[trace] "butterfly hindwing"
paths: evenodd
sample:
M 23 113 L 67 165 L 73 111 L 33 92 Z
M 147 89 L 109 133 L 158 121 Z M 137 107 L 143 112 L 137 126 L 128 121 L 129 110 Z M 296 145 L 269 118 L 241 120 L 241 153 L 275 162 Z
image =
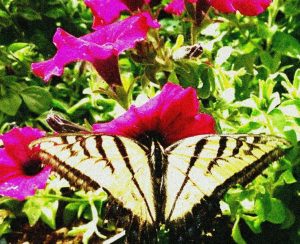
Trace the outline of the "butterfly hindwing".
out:
M 284 152 L 278 147 L 287 143 L 284 140 L 275 136 L 255 135 L 202 135 L 184 139 L 172 145 L 166 149 L 166 153 L 168 160 L 168 165 L 165 177 L 166 197 L 164 214 L 167 222 L 177 221 L 185 218 L 186 215 L 193 212 L 193 208 L 201 203 L 205 199 L 211 198 L 220 199 L 223 194 L 232 186 L 238 183 L 243 184 L 247 184 L 259 174 L 272 162 L 278 159 Z
M 153 197 L 153 186 L 151 181 L 147 182 L 145 179 L 151 180 L 151 171 L 148 162 L 148 152 L 144 147 L 134 141 L 127 138 L 117 136 L 74 134 L 62 134 L 58 136 L 51 136 L 43 138 L 35 142 L 35 145 L 39 145 L 40 149 L 40 155 L 45 161 L 53 166 L 55 170 L 68 180 L 75 186 L 89 190 L 96 189 L 101 187 L 105 190 L 115 199 L 122 204 L 124 208 L 130 210 L 142 223 L 152 225 L 156 219 L 156 215 Z

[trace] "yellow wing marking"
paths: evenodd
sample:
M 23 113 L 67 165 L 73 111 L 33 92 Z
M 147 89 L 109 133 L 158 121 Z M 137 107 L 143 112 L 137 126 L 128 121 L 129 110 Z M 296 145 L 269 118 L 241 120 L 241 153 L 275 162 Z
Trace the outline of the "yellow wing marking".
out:
M 257 170 L 261 171 L 267 165 L 273 161 L 277 160 L 282 155 L 279 147 L 288 145 L 285 140 L 274 136 L 254 135 L 202 135 L 184 139 L 165 149 L 168 156 L 168 166 L 165 178 L 166 194 L 167 197 L 165 205 L 165 219 L 168 221 L 175 221 L 185 216 L 197 204 L 205 197 L 209 197 L 215 194 L 219 195 L 223 194 L 223 184 L 226 189 L 237 183 L 248 183 L 250 178 L 255 178 Z
M 144 148 L 134 141 L 127 138 L 101 135 L 81 134 L 67 134 L 63 135 L 46 137 L 36 141 L 31 146 L 39 145 L 41 153 L 45 159 L 46 163 L 61 165 L 67 165 L 79 171 L 84 175 L 89 178 L 107 191 L 116 199 L 124 205 L 124 208 L 131 210 L 134 215 L 140 218 L 142 223 L 145 222 L 151 224 L 156 220 L 155 203 L 153 196 L 153 189 L 150 168 L 148 164 L 148 156 Z M 72 172 L 63 174 L 62 176 L 72 181 Z

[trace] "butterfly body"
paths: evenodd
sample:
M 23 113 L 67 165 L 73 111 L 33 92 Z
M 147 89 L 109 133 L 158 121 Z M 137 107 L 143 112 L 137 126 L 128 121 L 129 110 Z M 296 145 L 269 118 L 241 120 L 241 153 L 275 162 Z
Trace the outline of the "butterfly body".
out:
M 272 162 L 284 154 L 280 147 L 288 146 L 285 140 L 274 136 L 256 135 L 203 135 L 186 138 L 166 147 L 154 138 L 150 138 L 146 145 L 128 138 L 114 135 L 82 134 L 76 134 L 62 134 L 58 136 L 51 136 L 35 141 L 33 145 L 39 145 L 41 158 L 50 165 L 61 175 L 69 180 L 72 185 L 87 190 L 95 190 L 101 187 L 110 195 L 110 201 L 107 207 L 107 218 L 113 218 L 120 227 L 125 227 L 128 233 L 127 240 L 131 242 L 141 242 L 154 243 L 158 232 L 161 225 L 165 225 L 170 232 L 171 240 L 201 241 L 201 232 L 207 224 L 207 220 L 214 217 L 218 211 L 218 202 L 227 190 L 232 186 L 238 183 L 244 185 L 250 182 Z

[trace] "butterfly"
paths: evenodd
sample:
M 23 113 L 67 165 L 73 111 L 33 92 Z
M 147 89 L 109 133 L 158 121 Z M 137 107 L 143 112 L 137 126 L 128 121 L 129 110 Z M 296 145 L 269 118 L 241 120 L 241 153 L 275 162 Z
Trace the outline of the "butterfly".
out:
M 109 195 L 109 202 L 106 208 L 106 217 L 114 220 L 117 226 L 125 228 L 127 232 L 126 240 L 131 243 L 156 243 L 159 230 L 163 225 L 169 231 L 170 241 L 201 241 L 201 233 L 210 220 L 217 214 L 219 201 L 229 188 L 237 184 L 246 185 L 262 172 L 271 163 L 283 156 L 286 148 L 291 147 L 287 141 L 277 136 L 240 134 L 232 135 L 205 134 L 186 138 L 176 142 L 167 147 L 163 147 L 158 140 L 149 137 L 146 144 L 129 138 L 115 135 L 105 135 L 85 132 L 81 134 L 74 129 L 75 133 L 63 133 L 56 135 L 51 135 L 34 141 L 31 146 L 39 146 L 39 155 L 45 164 L 50 164 L 56 172 L 69 181 L 71 185 L 81 189 L 94 190 L 101 188 Z

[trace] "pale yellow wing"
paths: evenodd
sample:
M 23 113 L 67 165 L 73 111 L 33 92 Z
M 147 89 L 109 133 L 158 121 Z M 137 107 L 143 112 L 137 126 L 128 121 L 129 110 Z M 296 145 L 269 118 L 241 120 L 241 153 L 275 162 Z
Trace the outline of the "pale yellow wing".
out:
M 280 147 L 289 145 L 284 139 L 273 136 L 261 135 L 202 135 L 184 139 L 175 143 L 166 149 L 168 161 L 167 171 L 165 177 L 166 200 L 164 213 L 166 222 L 172 222 L 183 218 L 189 213 L 191 213 L 194 206 L 201 203 L 203 199 L 207 199 L 213 196 L 218 199 L 232 186 L 238 183 L 243 184 L 247 184 L 259 174 L 271 163 L 284 154 Z
M 40 150 L 39 154 L 45 163 L 52 165 L 54 169 L 63 177 L 70 181 L 71 184 L 77 187 L 88 190 L 97 189 L 101 187 L 126 209 L 129 209 L 134 215 L 140 219 L 141 223 L 153 224 L 156 219 L 155 202 L 153 198 L 153 187 L 151 173 L 151 168 L 148 161 L 148 153 L 146 149 L 134 141 L 123 137 L 92 134 L 61 134 L 57 136 L 51 136 L 40 139 L 34 142 L 31 146 L 39 146 Z

